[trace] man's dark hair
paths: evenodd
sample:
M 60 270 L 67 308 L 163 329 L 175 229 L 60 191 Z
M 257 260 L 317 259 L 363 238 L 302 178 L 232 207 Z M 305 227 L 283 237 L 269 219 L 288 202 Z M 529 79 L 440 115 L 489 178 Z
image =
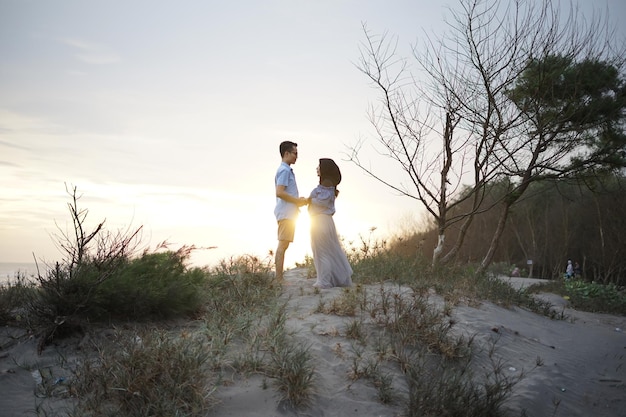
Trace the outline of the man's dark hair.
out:
M 280 145 L 279 149 L 280 151 L 281 158 L 283 157 L 286 152 L 292 151 L 293 148 L 299 146 L 295 143 L 290 141 L 283 141 Z

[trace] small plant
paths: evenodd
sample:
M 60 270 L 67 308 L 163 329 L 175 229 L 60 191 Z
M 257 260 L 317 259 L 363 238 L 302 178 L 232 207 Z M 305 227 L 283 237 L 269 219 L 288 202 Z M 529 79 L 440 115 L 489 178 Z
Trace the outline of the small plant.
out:
M 342 345 L 338 341 L 332 349 L 336 356 L 343 359 L 345 357 L 345 353 Z
M 313 359 L 309 351 L 309 347 L 299 344 L 287 339 L 283 339 L 281 343 L 274 347 L 271 356 L 271 362 L 269 366 L 269 374 L 275 380 L 275 384 L 282 395 L 282 400 L 297 408 L 306 407 L 310 405 L 314 391 L 314 384 L 315 368 L 313 363 Z
M 366 375 L 366 366 L 364 365 L 365 361 L 364 354 L 365 356 L 365 347 L 361 345 L 357 346 L 353 344 L 351 347 L 352 358 L 351 369 L 349 373 L 349 378 L 354 381 L 358 380 Z
M 363 344 L 365 344 L 366 338 L 366 334 L 363 328 L 363 324 L 362 320 L 354 319 L 348 323 L 345 330 L 345 334 L 347 338 L 359 341 Z
M 368 355 L 365 345 L 361 344 L 359 346 L 351 345 L 352 359 L 351 369 L 349 373 L 349 378 L 354 381 L 360 379 L 366 379 L 372 382 L 378 393 L 379 399 L 382 403 L 387 404 L 393 401 L 394 397 L 393 390 L 393 378 L 391 374 L 385 373 L 380 369 L 384 359 L 381 355 Z
M 114 345 L 100 346 L 99 354 L 96 359 L 86 358 L 75 372 L 75 381 L 72 387 L 77 397 L 77 412 L 81 415 L 91 415 L 160 416 L 170 415 L 201 416 L 214 405 L 213 393 L 215 389 L 215 379 L 207 367 L 209 351 L 204 340 L 187 334 L 171 335 L 161 331 L 153 331 L 137 334 L 130 333 L 118 334 Z
M 451 361 L 443 357 L 434 356 L 425 350 L 420 350 L 404 356 L 402 360 L 409 388 L 409 399 L 406 416 L 413 417 L 428 415 L 440 415 L 477 417 L 488 416 L 504 416 L 506 412 L 502 408 L 505 400 L 522 377 L 508 378 L 502 371 L 502 366 L 496 361 L 492 361 L 493 369 L 481 379 L 472 372 L 471 361 L 471 356 L 466 357 L 463 361 Z
M 392 384 L 393 380 L 393 376 L 390 374 L 384 374 L 379 371 L 374 378 L 374 384 L 378 391 L 378 397 L 382 404 L 386 404 L 391 403 L 394 398 L 394 393 Z
M 365 303 L 366 299 L 366 293 L 361 285 L 353 287 L 342 288 L 341 294 L 330 301 L 329 305 L 325 306 L 323 312 L 327 314 L 333 314 L 341 316 L 354 316 L 361 308 Z
M 312 278 L 316 276 L 316 272 L 313 257 L 308 254 L 306 254 L 302 263 L 296 262 L 296 267 L 301 268 L 306 268 L 307 272 L 307 277 L 308 279 Z
M 313 312 L 316 313 L 324 313 L 326 309 L 326 303 L 325 301 L 321 296 L 318 300 L 317 304 Z

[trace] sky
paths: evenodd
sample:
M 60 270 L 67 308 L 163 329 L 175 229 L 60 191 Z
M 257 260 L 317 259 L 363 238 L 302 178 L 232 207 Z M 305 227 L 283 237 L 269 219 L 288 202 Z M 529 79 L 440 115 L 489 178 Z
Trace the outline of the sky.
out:
M 62 0 L 0 0 L 0 262 L 56 261 L 62 258 L 54 237 L 72 231 L 67 188 L 78 190 L 80 208 L 88 210 L 85 226 L 92 229 L 103 220 L 110 231 L 142 229 L 140 247 L 152 249 L 165 240 L 173 250 L 185 245 L 198 247 L 189 260 L 196 266 L 211 265 L 223 259 L 248 254 L 265 259 L 276 246 L 274 174 L 280 162 L 279 143 L 286 139 L 298 142 L 299 160 L 293 165 L 301 195 L 307 196 L 317 184 L 316 168 L 319 157 L 334 158 L 344 174 L 334 222 L 346 243 L 385 238 L 423 220 L 420 204 L 384 187 L 347 160 L 350 148 L 362 140 L 372 141 L 374 132 L 367 115 L 368 106 L 377 101 L 377 93 L 356 66 L 360 43 L 364 42 L 363 23 L 375 34 L 386 31 L 395 36 L 404 52 L 423 34 L 441 30 L 447 8 L 457 1 L 359 0 L 270 0 L 266 1 Z M 287 251 L 286 266 L 303 261 L 310 250 L 306 209 L 301 212 L 294 244 Z M 606 0 L 606 6 L 613 17 L 626 17 L 626 1 Z M 379 155 L 370 153 L 373 163 L 387 170 Z

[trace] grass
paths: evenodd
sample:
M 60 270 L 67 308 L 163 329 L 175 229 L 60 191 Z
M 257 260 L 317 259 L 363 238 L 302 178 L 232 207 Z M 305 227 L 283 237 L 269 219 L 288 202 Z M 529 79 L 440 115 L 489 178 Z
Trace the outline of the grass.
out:
M 204 416 L 216 405 L 216 393 L 228 379 L 253 374 L 263 375 L 263 388 L 275 387 L 280 401 L 300 413 L 314 403 L 319 381 L 312 349 L 286 328 L 289 300 L 282 299 L 283 289 L 273 278 L 271 262 L 247 255 L 225 259 L 212 268 L 190 268 L 185 264 L 194 247 L 171 251 L 165 247 L 137 254 L 127 251 L 135 232 L 130 235 L 108 234 L 95 247 L 83 238 L 61 246 L 69 250 L 65 260 L 52 266 L 33 283 L 21 275 L 0 289 L 0 324 L 24 328 L 39 339 L 40 351 L 66 337 L 89 340 L 79 360 L 58 359 L 62 374 L 45 376 L 38 390 L 43 400 L 36 405 L 35 415 L 56 415 L 45 403 L 45 398 L 66 398 L 71 416 Z M 381 404 L 402 404 L 407 416 L 438 415 L 461 416 L 505 416 L 502 406 L 524 374 L 513 377 L 504 373 L 493 348 L 486 352 L 488 369 L 482 364 L 477 374 L 476 357 L 486 358 L 476 347 L 473 337 L 457 334 L 451 312 L 457 304 L 477 305 L 485 299 L 504 306 L 519 305 L 559 319 L 550 305 L 533 298 L 533 291 L 553 291 L 568 296 L 575 308 L 624 314 L 624 289 L 579 281 L 552 283 L 548 286 L 516 291 L 490 274 L 477 274 L 470 264 L 432 267 L 425 258 L 396 251 L 392 244 L 363 239 L 347 250 L 354 272 L 355 287 L 340 289 L 337 295 L 327 300 L 318 290 L 319 303 L 314 312 L 345 318 L 345 326 L 328 337 L 344 336 L 349 342 L 331 344 L 335 356 L 351 364 L 346 379 L 348 385 L 362 379 L 374 387 Z M 71 211 L 81 231 L 85 213 L 75 207 Z M 94 232 L 75 235 L 96 237 L 105 230 L 99 225 Z M 313 274 L 311 259 L 305 259 L 304 265 Z M 32 371 L 47 372 L 36 364 L 29 367 Z M 54 383 L 64 377 L 63 385 Z M 113 327 L 114 333 L 102 332 Z
M 296 408 L 304 408 L 311 405 L 313 396 L 315 392 L 315 368 L 313 358 L 309 351 L 309 347 L 301 345 L 292 340 L 282 338 L 281 342 L 272 347 L 271 354 L 271 361 L 268 367 L 268 376 L 274 379 L 276 386 L 281 393 L 281 400 Z
M 406 376 L 409 388 L 409 402 L 406 413 L 409 417 L 442 415 L 463 417 L 502 416 L 506 415 L 502 407 L 515 385 L 521 380 L 522 376 L 512 378 L 503 374 L 501 365 L 496 363 L 488 374 L 481 379 L 472 371 L 471 356 L 467 356 L 463 361 L 452 362 L 440 357 L 432 356 L 427 351 L 421 350 L 406 356 L 403 360 L 406 366 Z
M 71 371 L 71 381 L 66 384 L 73 399 L 72 415 L 156 416 L 163 415 L 202 416 L 216 404 L 215 394 L 230 369 L 242 374 L 257 373 L 265 376 L 264 383 L 276 387 L 281 400 L 297 410 L 311 406 L 316 390 L 315 360 L 309 349 L 285 330 L 286 302 L 280 301 L 281 287 L 274 282 L 269 265 L 256 257 L 244 256 L 223 261 L 212 269 L 189 269 L 184 266 L 185 254 L 164 252 L 131 258 L 104 283 L 91 289 L 94 306 L 88 309 L 76 306 L 73 318 L 84 328 L 120 322 L 145 323 L 141 326 L 123 326 L 112 340 L 93 341 L 96 355 L 88 354 L 77 364 L 65 364 Z M 405 271 L 395 283 L 386 272 L 377 280 L 372 271 L 383 271 L 393 254 L 362 258 L 366 265 L 354 264 L 356 281 L 364 270 L 372 284 L 343 288 L 337 296 L 320 304 L 317 312 L 350 318 L 342 332 L 353 344 L 350 349 L 335 347 L 336 353 L 352 363 L 351 380 L 367 379 L 376 389 L 380 403 L 406 402 L 407 415 L 473 415 L 504 415 L 500 409 L 520 377 L 506 377 L 497 363 L 482 377 L 474 373 L 473 340 L 457 336 L 452 331 L 455 324 L 449 314 L 455 303 L 474 303 L 486 298 L 504 305 L 521 303 L 532 306 L 530 292 L 515 291 L 488 276 L 476 276 L 466 269 L 457 267 L 424 272 L 424 279 L 408 281 L 409 271 Z M 61 299 L 42 296 L 43 289 L 20 279 L 0 289 L 3 323 L 13 325 L 26 323 L 32 328 L 40 317 L 27 309 L 42 310 L 41 302 Z M 581 298 L 619 299 L 612 291 L 576 283 L 561 283 L 559 288 L 571 294 L 578 290 Z M 182 319 L 195 325 L 177 332 L 165 330 L 172 319 Z M 44 398 L 64 395 L 49 382 L 39 390 Z M 406 395 L 399 389 L 393 366 L 403 370 Z M 134 300 L 132 308 L 111 298 L 114 290 L 121 300 Z M 441 295 L 444 304 L 435 305 L 429 297 L 434 293 Z M 76 289 L 90 288 L 86 279 L 79 284 L 67 287 Z M 38 405 L 39 414 L 51 415 L 43 405 Z M 61 337 L 60 326 L 53 337 Z
M 155 280 L 155 288 L 138 289 L 148 286 L 149 279 L 135 280 L 116 289 L 121 299 L 133 298 L 136 305 L 149 306 L 143 309 L 124 307 L 129 310 L 124 321 L 115 319 L 120 313 L 91 315 L 91 309 L 75 309 L 83 314 L 74 314 L 73 319 L 89 337 L 89 348 L 82 351 L 84 356 L 74 362 L 58 363 L 70 376 L 66 384 L 69 388 L 63 396 L 71 401 L 71 414 L 77 416 L 204 416 L 216 403 L 214 394 L 227 374 L 234 370 L 239 373 L 261 373 L 272 380 L 284 402 L 294 407 L 306 407 L 313 395 L 315 368 L 307 348 L 298 343 L 285 329 L 286 305 L 278 300 L 281 292 L 267 265 L 257 258 L 246 256 L 225 260 L 213 269 L 193 270 L 195 291 L 193 308 L 176 308 L 184 300 L 189 301 L 187 290 L 190 280 L 173 276 L 175 270 L 185 278 L 190 271 L 185 268 L 174 268 L 169 262 L 184 263 L 184 257 L 168 253 L 157 258 L 165 263 L 163 275 L 169 275 L 172 286 L 180 285 L 181 289 L 167 288 L 171 298 L 160 298 L 160 304 L 169 314 L 157 313 L 154 294 L 162 291 L 159 278 Z M 18 282 L 1 289 L 0 296 L 18 307 L 23 293 L 43 291 Z M 154 270 L 154 257 L 144 254 L 137 260 L 131 260 L 127 265 L 149 265 L 134 272 L 145 277 Z M 6 324 L 19 325 L 18 313 L 6 304 Z M 59 331 L 69 332 L 70 327 L 58 326 L 49 343 L 73 336 Z M 97 287 L 95 300 L 109 300 L 106 285 Z M 102 330 L 112 325 L 117 329 L 112 337 L 94 337 Z M 42 388 L 42 397 L 52 399 L 62 395 Z M 43 403 L 36 407 L 42 415 L 51 415 Z M 121 270 L 118 276 L 127 276 L 128 272 Z M 98 321 L 93 317 L 106 317 L 105 321 Z M 52 298 L 40 297 L 38 303 Z M 39 309 L 42 304 L 29 304 Z M 143 256 L 151 258 L 143 263 Z
M 149 331 L 134 333 L 134 337 L 129 337 L 129 332 L 117 335 L 111 343 L 99 346 L 97 357 L 84 359 L 74 371 L 75 378 L 72 387 L 77 399 L 73 415 L 90 416 L 163 416 L 167 415 L 194 416 L 204 415 L 215 402 L 212 395 L 216 388 L 217 376 L 206 367 L 209 362 L 209 350 L 206 346 L 207 341 L 194 335 L 183 334 L 173 335 L 158 329 Z

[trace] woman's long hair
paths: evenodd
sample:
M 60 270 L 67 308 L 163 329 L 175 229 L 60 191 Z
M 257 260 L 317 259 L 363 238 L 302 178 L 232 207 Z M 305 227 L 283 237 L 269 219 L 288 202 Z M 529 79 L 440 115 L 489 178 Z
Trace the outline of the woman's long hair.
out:
M 339 192 L 337 188 L 338 184 L 340 183 L 342 178 L 340 170 L 338 166 L 332 159 L 328 158 L 320 158 L 319 161 L 320 184 L 326 186 L 331 185 L 335 187 L 335 196 L 337 196 Z

